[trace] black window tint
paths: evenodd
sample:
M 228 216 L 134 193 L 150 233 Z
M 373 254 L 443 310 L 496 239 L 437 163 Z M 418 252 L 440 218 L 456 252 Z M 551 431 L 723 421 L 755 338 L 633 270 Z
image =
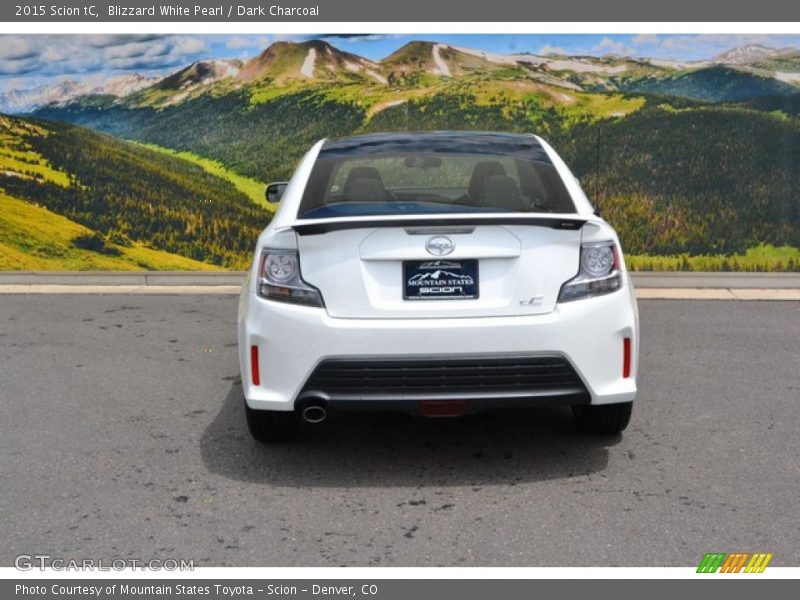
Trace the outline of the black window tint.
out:
M 325 143 L 314 166 L 297 215 L 302 218 L 406 214 L 474 213 L 479 212 L 572 213 L 576 210 L 563 182 L 544 151 L 534 137 L 502 134 L 400 134 L 383 136 L 366 136 Z

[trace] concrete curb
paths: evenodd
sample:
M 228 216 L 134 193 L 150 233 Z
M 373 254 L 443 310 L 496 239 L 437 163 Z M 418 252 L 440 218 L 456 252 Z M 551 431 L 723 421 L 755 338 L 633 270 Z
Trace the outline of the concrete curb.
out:
M 239 295 L 242 285 L 129 285 L 125 284 L 113 285 L 66 285 L 58 284 L 54 285 L 40 284 L 10 284 L 8 285 L 0 285 L 0 295 L 52 294 L 115 295 Z
M 0 276 L 0 294 L 87 294 L 156 295 L 239 294 L 246 272 L 2 272 Z M 800 301 L 800 273 L 647 273 L 632 273 L 638 300 L 769 300 Z
M 800 289 L 768 289 L 734 288 L 636 288 L 636 296 L 638 300 L 723 300 L 746 301 L 760 300 L 779 301 L 800 301 Z
M 730 289 L 800 289 L 800 273 L 750 273 L 690 272 L 636 272 L 631 274 L 635 285 L 637 289 L 656 288 Z
M 49 285 L 88 286 L 218 286 L 241 285 L 246 272 L 137 272 L 44 272 L 40 271 L 28 272 L 0 272 L 0 286 L 13 285 Z
M 0 286 L 0 296 L 14 294 L 20 295 L 61 294 L 135 295 L 238 295 L 241 289 L 241 285 L 117 285 L 9 284 Z M 742 288 L 734 289 L 712 288 L 644 288 L 635 290 L 638 300 L 717 300 L 750 301 L 756 300 L 771 301 L 800 301 L 800 289 L 748 289 Z
M 17 285 L 122 286 L 240 286 L 246 274 L 242 271 L 218 272 L 47 272 L 38 271 L 32 272 L 0 272 L 0 286 Z M 636 289 L 770 289 L 800 289 L 800 273 L 711 273 L 659 272 L 638 272 L 631 273 Z

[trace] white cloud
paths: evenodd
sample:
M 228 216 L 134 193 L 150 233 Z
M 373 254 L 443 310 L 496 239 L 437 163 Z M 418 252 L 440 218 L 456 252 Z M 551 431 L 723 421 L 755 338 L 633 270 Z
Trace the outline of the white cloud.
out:
M 64 62 L 69 60 L 69 55 L 55 47 L 51 46 L 46 46 L 42 51 L 40 57 L 41 60 L 46 63 L 55 63 Z
M 661 42 L 661 38 L 656 34 L 639 34 L 632 38 L 631 42 L 636 45 L 644 45 L 653 46 L 657 45 Z
M 0 60 L 0 75 L 22 75 L 36 71 L 38 66 L 38 61 L 34 58 L 25 58 L 27 59 L 13 60 Z
M 16 75 L 35 72 L 37 78 L 42 78 L 122 70 L 156 71 L 183 65 L 188 61 L 208 53 L 210 48 L 204 37 L 189 35 L 50 35 L 44 36 L 24 35 L 0 35 L 0 75 Z
M 198 37 L 182 36 L 177 36 L 172 38 L 173 47 L 172 51 L 177 54 L 182 55 L 198 53 L 204 53 L 209 51 L 209 47 L 207 43 L 204 39 Z
M 330 34 L 322 36 L 314 35 L 303 36 L 307 39 L 316 39 L 320 38 L 328 40 L 349 40 L 361 42 L 363 41 L 370 42 L 380 41 L 390 39 L 396 39 L 402 36 L 399 34 Z
M 134 42 L 147 42 L 161 38 L 163 36 L 156 34 L 146 34 L 142 35 L 136 34 L 98 34 L 92 35 L 79 36 L 89 45 L 96 48 L 104 48 L 122 45 Z
M 110 47 L 104 51 L 105 58 L 112 60 L 123 58 L 134 58 L 146 56 L 162 56 L 170 51 L 170 47 L 166 44 L 159 42 L 155 43 L 133 43 Z
M 273 42 L 273 38 L 266 36 L 234 36 L 227 41 L 225 45 L 227 49 L 245 49 L 258 48 L 263 49 L 269 46 Z
M 661 47 L 667 50 L 685 50 L 697 45 L 694 43 L 685 36 L 681 36 L 679 37 L 673 37 L 667 38 L 662 42 Z
M 800 47 L 800 39 L 797 35 L 747 34 L 701 34 L 697 35 L 678 35 L 662 36 L 660 44 L 651 51 L 660 58 L 674 58 L 707 59 L 736 47 L 751 45 L 760 45 L 773 48 Z
M 619 41 L 616 41 L 608 37 L 604 37 L 601 42 L 593 47 L 593 52 L 600 55 L 615 55 L 624 56 L 633 54 L 635 50 L 624 43 Z
M 34 58 L 39 55 L 39 48 L 32 38 L 20 36 L 8 36 L 4 35 L 0 37 L 0 60 L 24 60 Z

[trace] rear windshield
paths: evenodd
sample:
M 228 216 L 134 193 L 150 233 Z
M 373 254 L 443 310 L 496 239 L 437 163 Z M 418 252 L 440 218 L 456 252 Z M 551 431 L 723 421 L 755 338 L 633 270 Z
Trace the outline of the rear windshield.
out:
M 297 216 L 306 219 L 352 216 L 448 213 L 520 212 L 527 213 L 574 213 L 575 207 L 558 173 L 542 151 L 525 154 L 517 150 L 507 153 L 484 153 L 471 148 L 466 152 L 438 148 L 429 151 L 425 149 L 376 151 L 373 146 L 369 152 L 358 152 L 350 148 L 348 152 L 321 152 L 312 170 Z

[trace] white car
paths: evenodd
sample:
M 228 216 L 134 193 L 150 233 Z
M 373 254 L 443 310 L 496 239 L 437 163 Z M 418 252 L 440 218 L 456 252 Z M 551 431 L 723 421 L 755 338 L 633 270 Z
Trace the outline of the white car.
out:
M 253 263 L 241 293 L 238 316 L 239 357 L 249 430 L 257 441 L 289 438 L 300 419 L 320 423 L 331 410 L 398 410 L 429 416 L 455 416 L 487 409 L 555 404 L 570 405 L 581 430 L 614 435 L 627 427 L 635 394 L 638 359 L 638 315 L 634 292 L 615 231 L 596 213 L 568 168 L 547 143 L 533 135 L 463 132 L 373 134 L 318 142 L 302 159 L 283 194 L 276 216 L 258 239 Z

